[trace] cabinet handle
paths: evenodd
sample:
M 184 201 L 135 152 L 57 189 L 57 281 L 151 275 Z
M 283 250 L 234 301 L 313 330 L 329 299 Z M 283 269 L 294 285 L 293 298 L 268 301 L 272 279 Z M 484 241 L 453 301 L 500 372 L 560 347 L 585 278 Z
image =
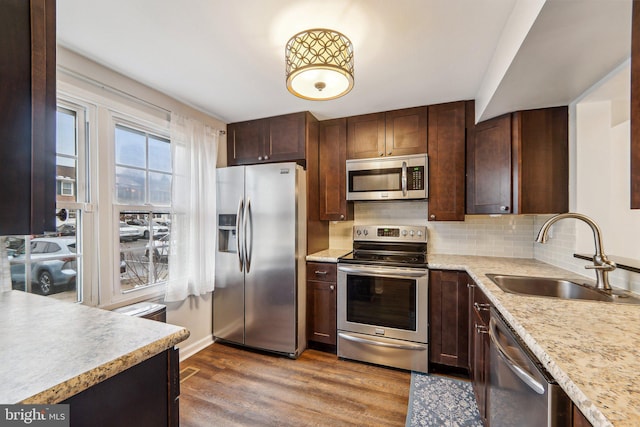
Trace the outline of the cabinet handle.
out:
M 329 287 L 332 292 L 335 288 L 335 286 L 334 285 L 330 285 L 330 287 Z
M 267 155 L 265 155 L 264 158 L 264 160 L 269 160 L 269 156 Z
M 380 152 L 379 155 L 380 156 L 384 156 L 384 152 Z
M 263 159 L 262 156 L 258 156 L 258 160 L 261 161 Z
M 436 219 L 436 215 L 435 214 L 431 214 L 429 218 L 432 220 L 435 220 Z
M 327 273 L 327 271 L 315 271 L 314 273 L 317 275 L 326 275 Z
M 392 151 L 390 151 L 386 154 L 388 155 L 392 155 Z
M 341 220 L 345 218 L 346 217 L 342 214 L 341 213 L 340 218 Z
M 467 287 L 470 288 L 475 288 L 476 286 L 475 284 L 471 283 L 467 283 Z
M 488 330 L 487 326 L 481 325 L 480 325 L 476 323 L 475 326 L 476 331 L 477 333 L 488 334 Z
M 490 309 L 490 304 L 486 303 L 480 303 L 476 302 L 475 301 L 474 306 L 478 311 L 489 311 Z
M 509 207 L 507 206 L 501 206 L 500 209 L 502 211 L 509 211 Z

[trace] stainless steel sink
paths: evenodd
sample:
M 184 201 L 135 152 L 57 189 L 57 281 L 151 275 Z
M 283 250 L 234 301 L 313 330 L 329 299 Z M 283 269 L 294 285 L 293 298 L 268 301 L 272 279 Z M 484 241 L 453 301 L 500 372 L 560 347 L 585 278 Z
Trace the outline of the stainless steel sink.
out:
M 576 299 L 611 302 L 636 304 L 640 304 L 640 299 L 627 291 L 615 289 L 607 291 L 605 290 L 599 290 L 590 286 L 563 279 L 540 277 L 492 274 L 485 275 L 490 279 L 504 291 L 510 293 L 543 297 L 551 297 L 565 299 Z

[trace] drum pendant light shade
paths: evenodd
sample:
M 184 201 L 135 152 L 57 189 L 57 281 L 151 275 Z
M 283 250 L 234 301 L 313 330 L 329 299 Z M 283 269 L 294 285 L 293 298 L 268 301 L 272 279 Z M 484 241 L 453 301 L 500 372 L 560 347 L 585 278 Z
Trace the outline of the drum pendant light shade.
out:
M 353 60 L 353 45 L 347 37 L 336 31 L 325 29 L 311 29 L 296 34 L 287 43 L 285 52 L 286 62 L 286 79 L 287 89 L 293 94 L 301 98 L 309 100 L 328 100 L 340 97 L 348 93 L 354 85 Z

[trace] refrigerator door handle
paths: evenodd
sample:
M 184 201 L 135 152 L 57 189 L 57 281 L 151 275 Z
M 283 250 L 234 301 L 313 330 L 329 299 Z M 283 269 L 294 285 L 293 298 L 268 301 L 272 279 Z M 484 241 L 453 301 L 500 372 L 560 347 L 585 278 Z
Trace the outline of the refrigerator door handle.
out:
M 241 232 L 240 225 L 242 221 L 243 214 L 244 208 L 244 203 L 243 199 L 240 199 L 238 205 L 236 219 L 236 245 L 238 256 L 239 267 L 239 271 L 242 272 L 244 268 L 244 253 L 243 248 L 241 244 Z
M 252 256 L 252 243 L 248 240 L 252 240 L 253 232 L 253 227 L 251 207 L 251 200 L 247 198 L 247 202 L 243 216 L 243 233 L 244 249 L 245 267 L 246 273 L 249 273 L 251 264 Z M 247 223 L 250 229 L 250 233 L 247 233 Z

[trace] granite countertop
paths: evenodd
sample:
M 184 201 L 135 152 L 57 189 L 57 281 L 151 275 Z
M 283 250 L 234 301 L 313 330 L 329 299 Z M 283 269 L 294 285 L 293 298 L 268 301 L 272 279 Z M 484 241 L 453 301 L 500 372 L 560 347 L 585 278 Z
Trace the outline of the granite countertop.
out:
M 319 262 L 324 262 L 337 263 L 339 257 L 343 256 L 351 252 L 353 249 L 347 249 L 331 248 L 307 255 L 306 261 Z
M 584 282 L 585 277 L 533 259 L 521 259 L 429 254 L 428 263 L 430 269 L 443 269 L 466 270 L 522 339 L 594 426 L 640 426 L 640 327 L 640 305 L 622 304 L 603 302 L 534 297 L 505 293 L 484 275 L 490 273 L 541 276 L 572 279 Z
M 0 292 L 0 326 L 2 333 L 0 348 L 0 404 L 50 404 L 57 403 L 160 353 L 189 337 L 189 331 L 181 327 L 103 310 L 18 291 Z

